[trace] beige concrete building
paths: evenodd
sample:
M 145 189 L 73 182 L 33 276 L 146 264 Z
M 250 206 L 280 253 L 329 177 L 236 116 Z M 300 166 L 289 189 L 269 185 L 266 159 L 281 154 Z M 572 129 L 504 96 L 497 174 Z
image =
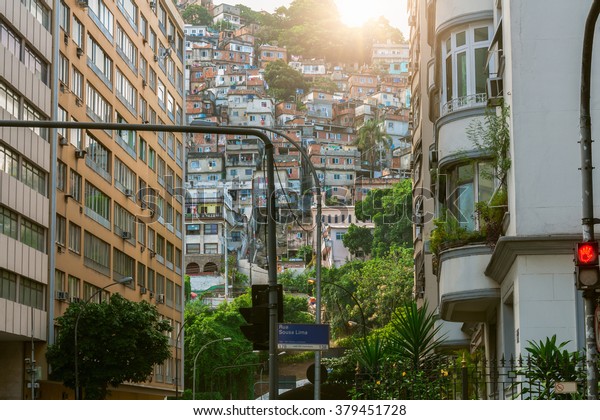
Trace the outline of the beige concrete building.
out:
M 169 320 L 174 329 L 170 343 L 173 347 L 182 319 L 182 209 L 183 199 L 175 194 L 183 185 L 183 143 L 182 134 L 99 130 L 58 130 L 54 147 L 52 131 L 21 129 L 0 131 L 0 209 L 3 227 L 0 237 L 0 265 L 0 307 L 3 314 L 0 329 L 3 344 L 0 353 L 0 398 L 31 398 L 26 375 L 33 342 L 39 375 L 36 398 L 51 399 L 73 398 L 73 391 L 49 380 L 45 356 L 46 345 L 55 342 L 54 319 L 63 314 L 71 302 L 100 300 L 99 289 L 111 285 L 101 296 L 117 292 L 134 301 L 146 300 L 157 306 L 161 316 Z M 59 18 L 53 35 L 53 2 L 8 0 L 0 5 L 1 54 L 0 87 L 5 93 L 0 100 L 0 118 L 36 119 L 177 125 L 183 124 L 183 22 L 171 1 L 148 2 L 89 0 L 67 0 L 60 2 Z M 162 398 L 175 392 L 175 370 L 182 362 L 174 357 L 155 367 L 152 377 L 144 384 L 124 384 L 111 392 L 111 398 L 124 399 Z M 129 285 L 112 285 L 115 281 L 130 276 L 135 280 Z M 51 78 L 54 74 L 57 90 L 53 97 Z

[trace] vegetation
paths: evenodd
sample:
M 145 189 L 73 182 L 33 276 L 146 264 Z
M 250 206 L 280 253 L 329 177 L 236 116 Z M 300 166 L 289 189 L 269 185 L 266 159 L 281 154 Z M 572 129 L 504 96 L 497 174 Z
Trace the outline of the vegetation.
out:
M 381 120 L 377 119 L 372 119 L 367 121 L 358 130 L 355 144 L 361 152 L 362 160 L 368 162 L 370 165 L 372 178 L 377 162 L 383 153 L 385 157 L 391 146 L 391 137 L 386 133 Z
M 268 64 L 265 70 L 264 77 L 268 87 L 268 93 L 279 101 L 287 101 L 295 97 L 297 89 L 306 89 L 306 85 L 304 81 L 303 75 L 299 72 L 293 69 L 282 60 L 278 60 Z
M 363 258 L 371 254 L 373 242 L 373 236 L 370 229 L 367 227 L 360 227 L 352 223 L 343 237 L 343 245 L 355 256 L 359 253 L 363 253 Z
M 412 243 L 412 185 L 410 180 L 401 180 L 391 188 L 370 190 L 365 199 L 354 204 L 357 219 L 363 221 L 372 220 L 375 226 L 373 234 L 372 256 L 380 257 L 400 247 L 405 247 Z
M 69 388 L 75 389 L 75 326 L 78 315 L 79 319 L 77 334 L 78 340 L 78 369 L 79 383 L 85 390 L 83 396 L 87 399 L 106 399 L 109 384 L 115 387 L 124 382 L 144 382 L 152 373 L 154 365 L 161 364 L 170 356 L 167 333 L 173 329 L 166 320 L 161 320 L 156 307 L 145 301 L 135 302 L 130 301 L 118 294 L 113 294 L 110 299 L 99 304 L 91 303 L 83 303 L 71 304 L 63 316 L 57 318 L 56 322 L 60 332 L 55 344 L 49 346 L 46 355 L 48 362 L 52 367 L 51 379 L 61 381 Z
M 213 17 L 206 8 L 197 4 L 188 5 L 182 12 L 181 16 L 185 23 L 195 25 L 208 26 L 212 26 L 213 22 Z

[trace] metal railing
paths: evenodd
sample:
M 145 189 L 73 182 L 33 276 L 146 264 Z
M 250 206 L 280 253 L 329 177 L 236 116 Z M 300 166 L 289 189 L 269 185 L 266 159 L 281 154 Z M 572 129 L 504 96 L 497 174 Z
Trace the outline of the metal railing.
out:
M 477 106 L 482 106 L 487 104 L 487 93 L 478 93 L 480 94 L 469 95 L 455 98 L 447 102 L 442 106 L 441 115 L 444 116 L 452 112 Z

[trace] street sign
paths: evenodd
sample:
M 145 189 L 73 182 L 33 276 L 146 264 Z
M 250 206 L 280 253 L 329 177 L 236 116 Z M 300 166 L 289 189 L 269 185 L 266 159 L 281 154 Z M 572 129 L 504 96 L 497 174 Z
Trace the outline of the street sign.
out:
M 329 348 L 329 324 L 279 324 L 278 325 L 278 349 L 304 350 L 325 350 Z
M 555 392 L 558 394 L 568 394 L 577 393 L 577 382 L 556 382 L 555 385 Z

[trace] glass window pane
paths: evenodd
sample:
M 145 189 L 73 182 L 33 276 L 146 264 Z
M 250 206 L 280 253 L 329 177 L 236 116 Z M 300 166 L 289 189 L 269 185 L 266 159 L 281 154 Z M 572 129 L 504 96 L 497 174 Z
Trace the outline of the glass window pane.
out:
M 476 89 L 476 93 L 486 93 L 487 76 L 488 76 L 486 69 L 486 64 L 488 49 L 486 48 L 479 48 L 475 50 L 475 69 Z
M 466 32 L 464 31 L 456 34 L 456 47 L 458 47 L 462 46 L 466 44 Z
M 480 27 L 482 28 L 478 28 L 474 29 L 474 41 L 477 42 L 484 41 L 488 40 L 489 37 L 488 32 L 488 27 Z
M 466 52 L 462 52 L 457 55 L 457 97 L 462 97 L 467 96 L 467 84 L 468 86 L 467 77 L 467 63 Z

